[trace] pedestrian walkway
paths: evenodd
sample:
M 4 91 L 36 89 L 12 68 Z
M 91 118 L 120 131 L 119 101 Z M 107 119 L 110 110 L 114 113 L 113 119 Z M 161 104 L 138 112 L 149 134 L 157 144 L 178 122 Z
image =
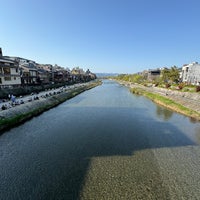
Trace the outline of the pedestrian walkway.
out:
M 171 90 L 163 88 L 151 87 L 147 87 L 140 85 L 130 84 L 130 86 L 131 88 L 138 87 L 152 93 L 158 94 L 162 96 L 166 97 L 184 106 L 185 107 L 198 112 L 200 113 L 200 94 L 194 93 L 194 94 L 192 93 L 176 91 Z
M 5 100 L 0 102 L 0 111 L 7 110 L 7 109 L 11 109 L 22 104 L 30 102 L 36 100 L 40 100 L 38 99 L 44 98 L 44 99 L 54 95 L 56 95 L 63 92 L 67 92 L 71 90 L 72 89 L 82 86 L 86 85 L 88 83 L 83 83 L 81 84 L 76 84 L 68 86 L 64 86 L 54 89 L 43 91 L 37 94 L 35 93 L 33 93 L 29 95 L 17 97 L 13 96 L 15 95 L 10 95 L 10 100 Z

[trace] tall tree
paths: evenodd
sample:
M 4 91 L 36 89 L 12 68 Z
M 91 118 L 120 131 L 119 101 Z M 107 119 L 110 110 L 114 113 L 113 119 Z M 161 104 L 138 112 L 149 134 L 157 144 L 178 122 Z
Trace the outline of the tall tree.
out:
M 177 67 L 176 66 L 172 66 L 174 67 L 171 67 L 171 69 L 168 69 L 166 68 L 162 70 L 162 81 L 167 82 L 169 82 L 174 83 L 172 82 L 178 83 L 179 79 L 179 71 Z
M 174 67 L 171 67 L 170 74 L 170 80 L 173 82 L 178 83 L 179 81 L 179 71 L 177 67 L 176 66 L 172 66 Z

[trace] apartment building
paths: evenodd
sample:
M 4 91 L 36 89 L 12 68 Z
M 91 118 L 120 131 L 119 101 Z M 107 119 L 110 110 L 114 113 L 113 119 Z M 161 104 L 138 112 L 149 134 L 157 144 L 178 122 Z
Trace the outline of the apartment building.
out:
M 198 62 L 194 62 L 190 64 L 183 65 L 182 70 L 182 72 L 181 76 L 182 82 L 183 82 L 194 85 L 200 85 L 200 64 Z

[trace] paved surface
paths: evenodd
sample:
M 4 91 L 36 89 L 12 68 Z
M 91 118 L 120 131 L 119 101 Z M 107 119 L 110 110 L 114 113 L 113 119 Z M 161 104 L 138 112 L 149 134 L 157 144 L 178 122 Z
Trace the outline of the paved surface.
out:
M 0 102 L 0 111 L 2 111 L 2 107 L 3 105 L 7 107 L 7 109 L 12 109 L 16 106 L 21 106 L 17 104 L 21 104 L 22 100 L 25 104 L 26 103 L 33 101 L 37 98 L 48 98 L 50 96 L 60 93 L 64 91 L 68 91 L 75 88 L 81 86 L 82 84 L 82 86 L 88 83 L 83 83 L 81 84 L 75 84 L 70 86 L 66 86 L 54 89 L 48 90 L 43 91 L 37 94 L 35 93 L 33 93 L 29 95 L 18 97 L 15 98 L 15 101 L 17 105 L 13 105 L 12 101 L 10 100 L 9 100 L 5 102 Z

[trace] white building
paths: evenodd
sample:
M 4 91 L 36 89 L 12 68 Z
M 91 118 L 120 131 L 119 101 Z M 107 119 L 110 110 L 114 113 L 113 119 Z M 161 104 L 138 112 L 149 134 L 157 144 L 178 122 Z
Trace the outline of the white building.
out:
M 181 79 L 182 77 L 182 82 L 188 83 L 194 85 L 200 85 L 200 64 L 197 63 L 199 62 L 193 62 L 193 63 L 186 65 L 185 64 L 182 68 L 182 74 Z

